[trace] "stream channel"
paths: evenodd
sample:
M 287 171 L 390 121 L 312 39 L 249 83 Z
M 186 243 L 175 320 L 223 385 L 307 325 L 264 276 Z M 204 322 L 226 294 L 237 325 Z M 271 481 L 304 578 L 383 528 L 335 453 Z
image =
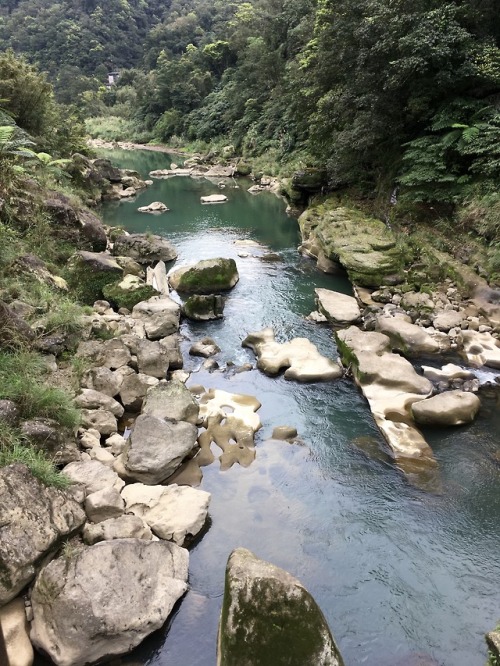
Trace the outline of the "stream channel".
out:
M 219 255 L 236 259 L 241 280 L 227 296 L 224 320 L 202 324 L 183 322 L 181 329 L 185 369 L 194 371 L 188 383 L 256 396 L 263 405 L 259 412 L 263 426 L 256 436 L 257 454 L 252 466 L 221 471 L 217 462 L 205 468 L 201 488 L 212 493 L 209 528 L 190 550 L 190 590 L 166 627 L 121 661 L 126 664 L 165 666 L 215 666 L 217 630 L 227 557 L 235 547 L 243 546 L 297 576 L 314 596 L 326 616 L 348 666 L 484 666 L 488 654 L 483 635 L 500 621 L 500 463 L 498 458 L 500 423 L 498 391 L 481 391 L 482 409 L 473 426 L 424 432 L 440 465 L 443 493 L 427 493 L 410 485 L 385 454 L 369 455 L 355 443 L 363 442 L 374 450 L 384 446 L 364 399 L 350 378 L 327 383 L 300 384 L 266 376 L 256 369 L 236 375 L 225 363 L 256 363 L 252 353 L 240 345 L 247 333 L 272 326 L 279 342 L 306 336 L 326 355 L 337 357 L 331 329 L 303 319 L 314 307 L 315 286 L 351 293 L 347 279 L 323 274 L 297 252 L 299 237 L 297 221 L 285 214 L 285 202 L 269 193 L 250 195 L 246 190 L 250 181 L 232 182 L 222 191 L 230 200 L 222 205 L 200 205 L 200 196 L 220 192 L 214 182 L 181 176 L 158 181 L 132 201 L 107 203 L 101 208 L 105 224 L 119 224 L 132 233 L 149 231 L 166 236 L 180 252 L 176 266 Z M 120 167 L 136 169 L 146 179 L 150 170 L 166 168 L 177 158 L 153 151 L 115 151 L 102 153 Z M 187 356 L 191 342 L 207 335 L 213 337 L 222 350 L 216 358 L 223 371 L 200 371 L 201 360 Z M 297 428 L 303 445 L 269 440 L 273 427 L 288 424 Z M 266 261 L 254 256 L 263 252 L 234 245 L 237 239 L 252 239 L 278 255 L 280 260 Z M 163 215 L 140 214 L 136 208 L 155 201 L 163 201 L 171 210 Z M 242 249 L 251 256 L 239 258 Z

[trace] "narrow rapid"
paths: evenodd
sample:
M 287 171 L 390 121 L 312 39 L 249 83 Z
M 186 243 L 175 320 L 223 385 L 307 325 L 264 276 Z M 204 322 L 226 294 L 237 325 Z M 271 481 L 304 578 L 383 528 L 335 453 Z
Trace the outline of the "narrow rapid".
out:
M 229 202 L 216 206 L 201 206 L 200 196 L 219 192 L 216 184 L 203 179 L 177 177 L 156 181 L 133 201 L 104 204 L 102 211 L 105 223 L 137 232 L 149 231 L 167 236 L 179 251 L 178 265 L 216 256 L 233 257 L 237 263 L 241 281 L 228 295 L 224 319 L 206 324 L 184 323 L 181 328 L 186 369 L 193 372 L 188 383 L 256 396 L 263 405 L 259 413 L 264 427 L 257 433 L 257 456 L 251 467 L 220 470 L 217 463 L 205 468 L 201 488 L 212 493 L 209 527 L 191 549 L 190 589 L 169 625 L 121 661 L 128 663 L 161 666 L 214 666 L 216 638 L 228 554 L 239 545 L 295 574 L 312 593 L 326 616 L 348 666 L 484 666 L 487 651 L 483 635 L 500 621 L 499 557 L 500 475 L 500 406 L 498 392 L 483 390 L 481 415 L 473 425 L 452 430 L 425 431 L 442 471 L 443 491 L 440 495 L 427 494 L 409 485 L 380 448 L 383 444 L 364 399 L 349 378 L 327 383 L 299 384 L 265 376 L 257 370 L 235 374 L 234 367 L 256 360 L 240 343 L 249 332 L 272 326 L 279 341 L 308 336 L 326 356 L 337 356 L 331 330 L 304 319 L 314 308 L 314 287 L 323 287 L 351 293 L 347 279 L 320 273 L 312 262 L 298 255 L 298 223 L 286 215 L 284 202 L 270 194 L 248 195 L 244 181 L 237 190 L 232 180 L 224 190 Z M 105 155 L 120 167 L 137 169 L 145 178 L 152 169 L 168 168 L 171 159 L 163 153 L 114 151 Z M 213 337 L 222 351 L 216 358 L 221 369 L 211 373 L 200 369 L 201 361 L 187 356 L 190 343 L 207 335 Z M 269 440 L 274 426 L 293 425 L 300 432 L 300 445 Z M 139 213 L 136 207 L 162 200 L 171 210 L 157 217 Z M 234 245 L 241 239 L 257 241 L 263 249 Z

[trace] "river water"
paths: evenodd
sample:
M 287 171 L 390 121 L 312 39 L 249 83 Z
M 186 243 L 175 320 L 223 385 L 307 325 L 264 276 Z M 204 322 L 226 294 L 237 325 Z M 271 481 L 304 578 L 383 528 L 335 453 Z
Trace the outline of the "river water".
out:
M 190 589 L 169 624 L 122 661 L 150 666 L 215 666 L 217 628 L 227 559 L 234 547 L 243 546 L 296 575 L 320 604 L 339 645 L 347 666 L 484 666 L 486 659 L 485 633 L 500 621 L 500 529 L 500 464 L 498 459 L 500 424 L 498 393 L 482 392 L 482 409 L 476 423 L 467 427 L 425 433 L 439 463 L 443 490 L 440 494 L 426 493 L 410 485 L 383 453 L 368 456 L 356 443 L 359 437 L 373 449 L 384 446 L 363 397 L 350 379 L 305 385 L 267 377 L 257 370 L 236 374 L 230 370 L 210 373 L 200 369 L 201 361 L 187 357 L 191 342 L 209 334 L 223 350 L 217 359 L 223 369 L 227 360 L 239 365 L 256 360 L 250 351 L 240 347 L 245 334 L 271 325 L 280 341 L 305 335 L 327 355 L 337 356 L 331 330 L 303 319 L 314 307 L 314 287 L 324 287 L 351 293 L 347 279 L 322 274 L 296 251 L 299 240 L 297 221 L 286 215 L 284 202 L 270 194 L 249 195 L 245 183 L 222 190 L 230 200 L 224 205 L 201 206 L 199 196 L 220 192 L 215 184 L 203 179 L 178 177 L 157 181 L 133 201 L 107 204 L 102 209 L 105 222 L 135 232 L 151 231 L 168 237 L 179 251 L 178 265 L 216 256 L 235 257 L 241 280 L 228 296 L 223 320 L 205 324 L 182 323 L 181 329 L 186 367 L 194 372 L 188 383 L 256 396 L 261 402 L 262 429 L 257 433 L 257 456 L 252 466 L 221 471 L 217 463 L 205 468 L 201 488 L 212 493 L 209 528 L 190 550 Z M 145 178 L 150 170 L 169 167 L 170 157 L 161 153 L 115 151 L 105 154 L 121 167 L 137 169 Z M 278 425 L 295 426 L 304 444 L 291 444 L 269 440 L 273 428 Z M 238 239 L 256 240 L 278 255 L 273 262 L 254 256 L 242 258 L 236 253 L 260 254 L 254 249 L 235 246 Z M 138 206 L 161 200 L 172 210 L 154 217 L 136 212 Z

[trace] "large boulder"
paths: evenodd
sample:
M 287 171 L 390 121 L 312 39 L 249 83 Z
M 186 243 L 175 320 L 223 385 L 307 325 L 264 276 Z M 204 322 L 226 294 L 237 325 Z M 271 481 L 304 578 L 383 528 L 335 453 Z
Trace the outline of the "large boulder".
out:
M 124 407 L 118 402 L 104 393 L 91 389 L 84 388 L 75 399 L 75 403 L 79 408 L 91 410 L 102 409 L 112 413 L 115 417 L 120 418 L 124 412 Z
M 327 381 L 341 377 L 343 373 L 338 363 L 321 355 L 315 345 L 305 338 L 294 338 L 289 342 L 281 344 L 275 341 L 274 332 L 270 327 L 249 335 L 242 341 L 242 346 L 252 349 L 258 358 L 257 367 L 270 376 L 276 375 L 285 367 L 284 379 L 291 379 L 303 382 L 316 381 Z
M 357 301 L 354 297 L 327 289 L 317 288 L 315 291 L 319 311 L 325 315 L 332 324 L 340 326 L 357 322 L 361 317 L 361 312 Z
M 38 577 L 32 593 L 33 618 L 31 640 L 37 648 L 48 655 L 57 666 L 82 666 L 116 655 L 128 653 L 148 635 L 163 625 L 177 602 L 187 590 L 188 552 L 172 543 L 139 539 L 120 539 L 101 542 L 77 551 L 69 557 L 55 560 L 45 567 Z
M 137 304 L 154 296 L 158 293 L 152 286 L 145 283 L 138 275 L 126 274 L 123 279 L 113 283 L 105 285 L 102 290 L 104 297 L 114 306 L 118 309 L 123 308 L 130 310 Z
M 107 242 L 106 234 L 101 220 L 91 211 L 74 205 L 68 197 L 58 192 L 49 192 L 44 204 L 48 219 L 54 236 L 80 249 L 101 252 L 106 250 Z
M 325 666 L 343 666 L 342 658 L 321 610 L 311 595 L 297 579 L 279 567 L 258 558 L 247 549 L 239 548 L 232 552 L 227 563 L 224 596 L 219 629 L 217 666 Z
M 149 485 L 160 483 L 169 477 L 180 465 L 185 457 L 190 454 L 195 446 L 198 432 L 195 426 L 186 422 L 168 422 L 145 414 L 138 417 L 128 441 L 127 448 L 124 453 L 124 462 L 127 473 L 133 479 Z
M 113 254 L 119 256 L 127 256 L 132 258 L 141 264 L 147 264 L 158 261 L 170 262 L 177 258 L 177 252 L 170 242 L 166 239 L 159 235 L 141 234 L 125 234 L 115 238 L 113 249 Z
M 440 344 L 433 338 L 422 328 L 399 317 L 393 317 L 381 316 L 377 318 L 376 325 L 377 330 L 389 337 L 392 347 L 400 351 L 406 355 L 416 355 L 434 353 L 440 352 Z
M 180 313 L 180 306 L 167 296 L 155 296 L 134 306 L 132 312 L 132 317 L 143 322 L 144 324 L 146 335 L 150 340 L 157 340 L 171 335 L 177 331 L 179 327 Z
M 0 469 L 0 522 L 1 526 L 0 553 L 0 606 L 14 598 L 34 577 L 43 560 L 60 545 L 63 539 L 75 533 L 84 523 L 85 515 L 79 504 L 66 492 L 45 486 L 24 465 L 16 464 Z
M 71 463 L 63 469 L 64 474 L 68 477 L 75 483 L 81 484 L 85 487 L 87 495 L 106 489 L 113 488 L 119 492 L 125 484 L 123 480 L 119 478 L 117 474 L 107 466 L 94 459 L 89 461 L 84 461 Z
M 223 296 L 217 295 L 202 295 L 194 294 L 187 299 L 182 308 L 183 314 L 189 319 L 196 321 L 205 321 L 223 318 L 224 302 Z
M 377 287 L 382 284 L 402 281 L 403 256 L 397 245 L 395 236 L 382 221 L 368 217 L 360 211 L 337 206 L 336 201 L 327 201 L 309 208 L 299 217 L 299 224 L 303 240 L 323 251 L 324 255 L 331 260 L 340 263 L 347 271 L 352 282 L 360 286 Z
M 16 598 L 0 609 L 0 625 L 4 640 L 6 650 L 7 660 L 6 666 L 32 666 L 34 659 L 34 651 L 29 636 L 29 628 L 27 620 L 25 606 L 23 598 Z M 2 662 L 2 647 L 0 644 L 0 662 Z
M 80 251 L 71 257 L 68 263 L 68 270 L 69 274 L 68 283 L 80 300 L 84 303 L 91 305 L 97 300 L 102 298 L 102 291 L 105 286 L 115 281 L 122 276 L 123 270 L 116 261 L 108 254 L 103 252 L 99 253 L 83 251 Z
M 430 447 L 416 426 L 411 413 L 412 404 L 431 396 L 433 388 L 429 380 L 419 375 L 408 360 L 390 352 L 391 344 L 389 337 L 379 332 L 366 332 L 352 326 L 336 332 L 335 336 L 344 366 L 350 366 L 355 379 L 367 400 L 376 423 L 387 442 L 390 454 L 398 466 L 407 476 L 410 481 L 421 487 L 437 490 L 439 483 L 435 471 L 437 464 Z
M 142 340 L 138 343 L 137 350 L 137 361 L 139 373 L 160 379 L 164 379 L 169 368 L 170 359 L 168 350 L 163 347 L 158 341 Z
M 203 260 L 193 265 L 180 268 L 169 275 L 169 280 L 172 288 L 181 293 L 198 294 L 212 294 L 228 290 L 235 286 L 239 279 L 237 268 L 234 259 L 220 258 Z
M 127 513 L 131 513 L 143 519 L 150 528 L 159 538 L 173 541 L 182 546 L 187 536 L 197 536 L 205 524 L 211 496 L 208 492 L 186 486 L 179 486 L 175 484 L 164 486 L 150 486 L 138 483 L 126 486 L 121 493 L 125 503 Z
M 144 400 L 142 408 L 142 413 L 161 419 L 165 419 L 177 421 L 185 421 L 193 424 L 197 423 L 198 419 L 199 407 L 192 394 L 181 381 L 174 380 L 169 381 L 161 381 L 155 386 L 149 389 Z
M 157 386 L 159 379 L 142 373 L 134 373 L 127 376 L 124 380 L 120 389 L 120 398 L 123 405 L 128 411 L 140 411 L 145 396 L 149 388 Z M 163 377 L 167 373 L 163 373 Z
M 442 393 L 422 401 L 417 402 L 412 405 L 412 413 L 413 417 L 418 424 L 429 426 L 452 426 L 470 423 L 475 419 L 480 407 L 480 401 L 476 394 L 458 390 L 453 390 Z

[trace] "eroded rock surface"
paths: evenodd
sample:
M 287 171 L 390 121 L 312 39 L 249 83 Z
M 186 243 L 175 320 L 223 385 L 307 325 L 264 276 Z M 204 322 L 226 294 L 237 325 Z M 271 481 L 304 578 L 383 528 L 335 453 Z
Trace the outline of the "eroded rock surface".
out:
M 315 291 L 319 311 L 327 317 L 332 324 L 340 326 L 357 322 L 361 317 L 361 312 L 357 301 L 354 297 L 327 289 L 317 288 Z
M 173 541 L 182 546 L 187 536 L 194 536 L 198 534 L 205 524 L 211 495 L 207 492 L 186 486 L 171 485 L 165 486 L 150 486 L 138 483 L 126 486 L 121 493 L 125 503 L 127 512 L 142 518 L 151 529 L 159 538 Z
M 413 417 L 418 424 L 429 426 L 452 426 L 470 423 L 474 420 L 480 408 L 480 400 L 475 394 L 458 390 L 453 391 L 448 391 L 419 402 L 412 404 L 412 411 Z
M 242 346 L 252 349 L 258 358 L 257 367 L 270 376 L 276 375 L 285 367 L 284 378 L 303 382 L 316 381 L 327 381 L 341 377 L 343 373 L 338 363 L 321 355 L 314 344 L 305 338 L 294 338 L 289 342 L 281 344 L 275 341 L 274 332 L 270 327 L 258 332 L 249 334 L 242 342 Z
M 148 635 L 163 625 L 177 601 L 187 590 L 188 552 L 172 543 L 139 539 L 118 539 L 102 542 L 79 550 L 70 557 L 57 559 L 48 564 L 39 575 L 32 594 L 32 601 L 34 617 L 31 630 L 31 638 L 36 647 L 47 653 L 57 666 L 81 666 L 98 661 L 102 658 L 128 653 Z
M 5 604 L 16 596 L 33 578 L 44 557 L 57 548 L 62 539 L 75 533 L 85 521 L 85 515 L 79 504 L 66 492 L 47 487 L 34 477 L 25 465 L 15 464 L 0 469 L 0 520 L 1 528 L 0 551 L 0 605 Z

